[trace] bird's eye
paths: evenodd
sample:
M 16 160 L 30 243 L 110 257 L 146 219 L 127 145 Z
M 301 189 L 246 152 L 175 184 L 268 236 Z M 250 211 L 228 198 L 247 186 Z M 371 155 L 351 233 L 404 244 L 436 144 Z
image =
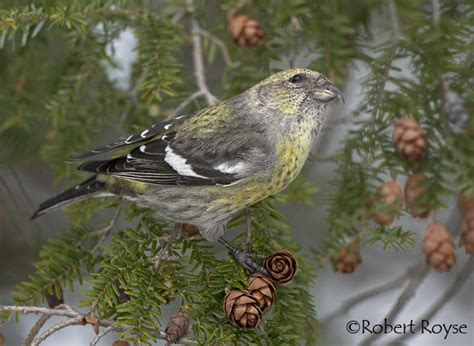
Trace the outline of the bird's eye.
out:
M 303 79 L 302 75 L 298 74 L 290 78 L 289 82 L 292 83 L 298 83 L 302 81 Z

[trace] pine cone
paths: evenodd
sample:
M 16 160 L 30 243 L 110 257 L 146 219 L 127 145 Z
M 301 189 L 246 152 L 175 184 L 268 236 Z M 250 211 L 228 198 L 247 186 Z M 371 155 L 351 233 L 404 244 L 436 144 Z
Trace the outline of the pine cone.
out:
M 404 116 L 397 121 L 393 134 L 393 140 L 397 149 L 404 158 L 413 163 L 421 159 L 426 154 L 427 148 L 427 143 L 426 134 L 417 121 L 408 116 Z
M 190 318 L 188 314 L 182 312 L 178 312 L 171 317 L 165 329 L 166 338 L 167 342 L 172 343 L 176 343 L 189 332 L 190 328 Z
M 424 201 L 422 195 L 426 193 L 428 189 L 428 180 L 424 174 L 420 173 L 408 177 L 405 187 L 405 202 L 409 209 L 412 216 L 424 218 L 427 217 L 430 211 L 429 206 L 425 199 Z
M 283 250 L 285 251 L 278 252 L 265 258 L 263 265 L 269 274 L 269 276 L 275 283 L 282 284 L 288 284 L 292 281 L 295 276 L 297 272 L 297 261 L 289 251 Z
M 125 291 L 120 284 L 120 282 L 117 278 L 114 282 L 115 287 L 116 286 L 118 293 L 118 302 L 121 304 L 126 302 L 130 300 L 131 298 Z
M 230 18 L 229 30 L 234 40 L 239 47 L 256 47 L 261 44 L 264 35 L 259 22 L 245 15 L 241 15 Z
M 126 341 L 118 340 L 117 340 L 112 343 L 112 346 L 130 346 L 130 343 Z
M 251 275 L 249 279 L 249 284 L 246 290 L 251 295 L 257 300 L 259 308 L 263 311 L 268 308 L 272 306 L 275 296 L 276 289 L 273 283 L 269 277 L 257 272 Z
M 237 291 L 231 291 L 224 297 L 224 312 L 231 322 L 243 329 L 253 329 L 260 323 L 262 316 L 262 312 L 260 308 L 257 299 L 252 296 L 247 292 Z
M 59 297 L 57 296 L 55 291 L 54 290 L 52 294 L 48 289 L 45 290 L 45 294 L 46 300 L 48 304 L 49 308 L 54 308 L 59 305 L 64 304 L 64 297 L 62 288 L 60 288 L 60 292 L 61 294 Z
M 470 214 L 468 213 L 474 212 L 474 196 L 469 196 L 469 197 L 462 195 L 461 194 L 458 198 L 458 206 L 461 212 L 465 215 Z
M 426 258 L 427 263 L 435 270 L 447 271 L 456 263 L 456 251 L 454 241 L 452 236 L 444 224 L 436 223 L 432 223 L 426 228 L 423 239 L 423 248 Z
M 469 213 L 470 214 L 465 215 L 461 229 L 460 246 L 464 246 L 467 254 L 468 253 L 474 256 L 474 210 Z
M 374 214 L 374 219 L 376 223 L 383 226 L 387 226 L 391 224 L 394 220 L 394 219 L 399 217 L 403 203 L 403 193 L 401 187 L 395 180 L 391 180 L 387 181 L 380 187 L 377 202 L 376 210 Z
M 344 248 L 341 251 L 338 255 L 332 257 L 333 264 L 336 271 L 346 274 L 354 272 L 360 265 L 362 261 L 360 254 L 360 250 L 357 242 L 353 241 L 348 245 Z
M 197 226 L 189 224 L 181 224 L 181 231 L 184 236 L 189 237 L 200 234 L 199 228 Z

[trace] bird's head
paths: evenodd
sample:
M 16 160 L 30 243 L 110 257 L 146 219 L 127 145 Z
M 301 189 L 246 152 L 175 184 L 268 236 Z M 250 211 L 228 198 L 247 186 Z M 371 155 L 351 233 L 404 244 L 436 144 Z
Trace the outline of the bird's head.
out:
M 272 75 L 259 83 L 253 88 L 258 101 L 263 107 L 276 109 L 287 115 L 305 113 L 309 113 L 313 110 L 319 109 L 324 105 L 339 97 L 343 97 L 341 91 L 327 78 L 318 72 L 307 69 L 299 68 L 292 68 Z

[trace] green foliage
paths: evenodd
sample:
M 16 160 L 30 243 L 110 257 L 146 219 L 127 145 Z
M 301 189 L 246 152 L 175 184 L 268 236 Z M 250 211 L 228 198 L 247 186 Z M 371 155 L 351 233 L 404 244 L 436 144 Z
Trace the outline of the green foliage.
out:
M 83 282 L 83 275 L 82 268 L 92 272 L 96 260 L 95 253 L 95 245 L 100 237 L 88 227 L 72 227 L 63 231 L 57 238 L 53 239 L 40 250 L 39 259 L 35 264 L 36 270 L 34 275 L 30 276 L 29 281 L 20 284 L 17 291 L 13 295 L 13 299 L 20 304 L 35 304 L 40 300 L 44 302 L 46 292 L 54 293 L 58 297 L 62 296 L 61 287 L 67 287 L 73 291 L 74 285 L 74 281 L 77 280 L 81 286 Z

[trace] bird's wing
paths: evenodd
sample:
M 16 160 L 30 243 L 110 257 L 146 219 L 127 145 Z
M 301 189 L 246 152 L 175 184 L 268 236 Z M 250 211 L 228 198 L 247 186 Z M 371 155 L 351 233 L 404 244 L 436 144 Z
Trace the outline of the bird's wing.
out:
M 155 124 L 148 128 L 135 133 L 130 135 L 124 140 L 120 140 L 109 144 L 103 147 L 96 148 L 84 154 L 71 159 L 68 162 L 72 163 L 78 161 L 83 161 L 102 154 L 108 152 L 113 151 L 119 148 L 131 145 L 135 145 L 141 143 L 149 141 L 158 136 L 173 130 L 173 127 L 177 126 L 188 118 L 188 116 L 179 116 L 174 118 L 161 122 Z
M 78 169 L 91 172 L 116 176 L 122 178 L 146 183 L 162 185 L 228 185 L 235 184 L 244 179 L 261 173 L 273 159 L 272 146 L 263 138 L 265 129 L 258 125 L 245 122 L 227 121 L 220 119 L 219 109 L 208 108 L 176 126 L 171 125 L 166 134 L 140 139 L 134 134 L 135 144 L 141 144 L 126 155 L 105 161 L 89 161 L 82 164 Z M 129 145 L 124 141 L 114 147 Z

